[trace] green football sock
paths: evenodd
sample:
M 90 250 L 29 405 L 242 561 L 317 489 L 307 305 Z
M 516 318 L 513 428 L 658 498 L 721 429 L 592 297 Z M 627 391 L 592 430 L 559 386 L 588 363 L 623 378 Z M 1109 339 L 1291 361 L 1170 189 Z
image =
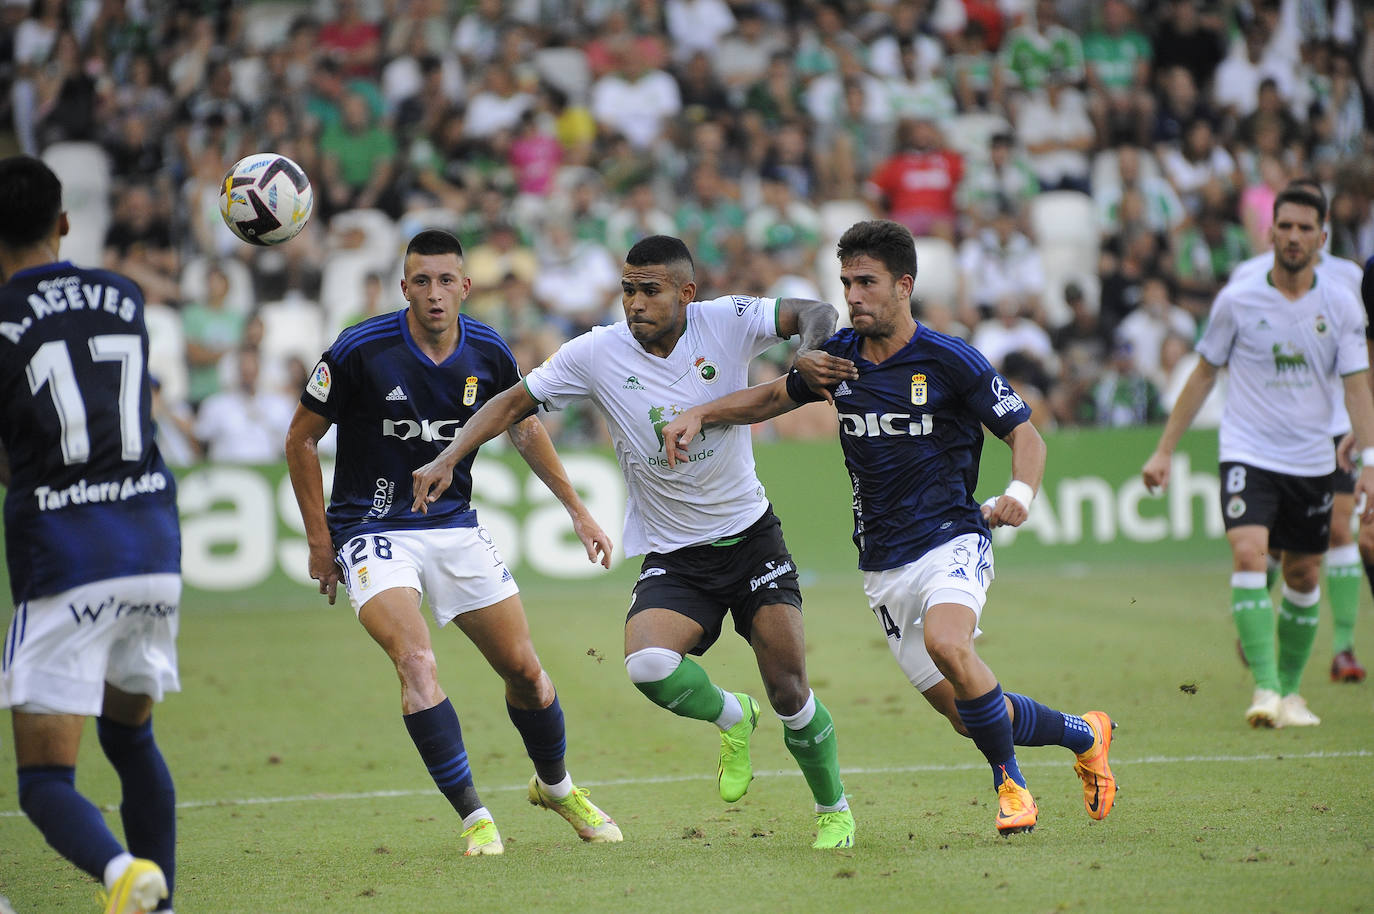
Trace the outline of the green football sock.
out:
M 814 698 L 814 714 L 809 722 L 799 729 L 784 726 L 784 740 L 787 748 L 796 760 L 812 792 L 816 803 L 822 806 L 833 807 L 844 797 L 844 790 L 839 769 L 837 743 L 832 718 L 822 703 Z M 790 723 L 784 717 L 784 724 Z
M 1326 582 L 1333 623 L 1333 653 L 1339 653 L 1345 650 L 1353 649 L 1354 633 L 1358 616 L 1360 589 L 1363 573 L 1356 548 L 1352 546 L 1350 550 L 1356 554 L 1350 562 L 1337 564 L 1333 563 L 1337 550 L 1333 550 L 1328 556 Z
M 1246 659 L 1257 687 L 1278 691 L 1275 651 L 1275 628 L 1273 606 L 1269 593 L 1262 587 L 1239 587 L 1232 584 L 1232 613 Z
M 679 716 L 706 721 L 714 721 L 721 716 L 724 700 L 721 690 L 711 682 L 705 670 L 685 655 L 676 669 L 665 679 L 652 682 L 638 682 L 634 685 L 653 702 Z
M 1302 675 L 1312 650 L 1316 635 L 1319 615 L 1319 590 L 1308 594 L 1295 594 L 1285 588 L 1278 615 L 1278 639 L 1277 662 L 1280 695 L 1288 695 L 1298 692 Z M 1310 599 L 1310 605 L 1300 606 L 1291 599 L 1293 596 L 1306 603 Z

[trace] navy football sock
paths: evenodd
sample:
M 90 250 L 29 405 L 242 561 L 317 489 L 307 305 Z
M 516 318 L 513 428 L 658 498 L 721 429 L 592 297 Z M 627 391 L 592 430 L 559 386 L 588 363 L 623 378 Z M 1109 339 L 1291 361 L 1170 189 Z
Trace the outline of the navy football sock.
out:
M 108 828 L 99 810 L 75 789 L 75 769 L 68 766 L 26 766 L 18 769 L 18 790 L 20 807 L 40 831 L 49 844 L 64 857 L 96 879 L 103 882 L 105 866 L 115 857 L 123 853 L 124 849 Z
M 1016 762 L 1011 723 L 1006 708 L 1001 687 L 997 685 L 990 691 L 972 700 L 956 700 L 956 707 L 960 717 L 975 744 L 988 760 L 993 770 L 994 787 L 998 787 L 1002 782 L 1004 774 L 1023 787 L 1027 786 Z
M 162 909 L 170 909 L 174 881 L 176 828 L 175 789 L 170 773 L 154 739 L 151 718 L 141 726 L 127 726 L 100 716 L 97 721 L 97 733 L 101 747 L 120 778 L 122 792 L 120 812 L 129 852 L 135 856 L 151 860 L 159 865 L 167 881 L 169 896 L 162 904 Z
M 1080 717 L 1052 709 L 1026 696 L 1015 693 L 1005 693 L 1006 698 L 1012 703 L 1014 713 L 1012 726 L 1014 745 L 1027 746 L 1059 745 L 1078 753 L 1086 752 L 1092 745 L 1094 736 L 1090 726 Z
M 461 816 L 465 817 L 482 806 L 474 785 L 463 741 L 458 717 L 449 699 L 445 698 L 441 703 L 431 708 L 403 716 L 406 727 L 436 785 Z
M 546 785 L 555 785 L 561 782 L 566 775 L 565 759 L 566 741 L 564 716 L 556 695 L 553 702 L 545 708 L 533 710 L 515 708 L 507 703 L 508 714 L 521 736 L 539 779 Z

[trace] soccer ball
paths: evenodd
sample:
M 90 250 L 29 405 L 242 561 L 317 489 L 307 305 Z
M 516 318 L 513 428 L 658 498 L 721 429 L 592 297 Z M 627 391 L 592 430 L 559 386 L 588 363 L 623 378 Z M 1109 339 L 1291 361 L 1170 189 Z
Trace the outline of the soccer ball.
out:
M 235 164 L 225 176 L 220 189 L 219 208 L 225 223 L 240 239 L 251 244 L 265 246 L 279 244 L 294 238 L 303 228 L 313 212 L 313 188 L 303 169 L 288 157 L 273 153 L 259 153 L 245 157 Z

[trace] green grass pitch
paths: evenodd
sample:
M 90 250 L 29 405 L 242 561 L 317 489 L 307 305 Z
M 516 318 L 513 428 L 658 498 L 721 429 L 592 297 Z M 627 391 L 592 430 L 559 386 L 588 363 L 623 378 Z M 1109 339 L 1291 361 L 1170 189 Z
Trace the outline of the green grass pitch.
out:
M 457 818 L 435 790 L 404 732 L 395 675 L 343 602 L 331 608 L 304 590 L 273 606 L 196 594 L 188 597 L 181 632 L 183 691 L 159 708 L 155 723 L 180 793 L 177 911 L 196 912 L 639 911 L 1374 911 L 1374 682 L 1353 686 L 1327 682 L 1331 632 L 1326 607 L 1303 691 L 1324 724 L 1307 730 L 1251 731 L 1241 718 L 1251 690 L 1234 654 L 1225 564 L 1101 570 L 1089 574 L 1007 569 L 992 590 L 979 649 L 1006 687 L 1067 710 L 1106 709 L 1119 723 L 1111 759 L 1122 790 L 1108 820 L 1089 821 L 1068 751 L 1047 746 L 1019 752 L 1041 815 L 1036 832 L 1002 840 L 993 827 L 995 797 L 983 758 L 926 705 L 899 674 L 862 596 L 858 572 L 805 581 L 811 683 L 835 716 L 846 785 L 860 828 L 853 850 L 813 852 L 809 795 L 781 741 L 781 722 L 765 712 L 753 745 L 757 779 L 742 802 L 726 806 L 714 794 L 715 730 L 655 709 L 629 685 L 622 666 L 621 632 L 628 591 L 624 575 L 588 583 L 526 585 L 525 597 L 540 655 L 559 688 L 568 723 L 570 771 L 624 827 L 621 846 L 583 846 L 562 820 L 525 802 L 530 765 L 506 716 L 500 682 L 456 629 L 436 636 L 441 679 L 459 711 L 476 780 L 507 841 L 504 857 L 463 859 Z M 0 890 L 20 914 L 96 911 L 95 884 L 56 856 L 17 809 L 9 733 L 0 750 Z M 719 685 L 762 695 L 751 653 L 730 634 L 703 661 Z M 118 806 L 118 786 L 88 727 L 77 778 L 82 791 L 107 808 Z M 1374 658 L 1374 630 L 1365 594 L 1357 642 Z

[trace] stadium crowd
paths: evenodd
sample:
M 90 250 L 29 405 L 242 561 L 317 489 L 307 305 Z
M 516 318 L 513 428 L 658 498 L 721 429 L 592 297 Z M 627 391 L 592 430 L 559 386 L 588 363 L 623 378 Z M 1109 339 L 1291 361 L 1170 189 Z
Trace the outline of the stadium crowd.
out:
M 342 326 L 401 305 L 397 284 L 404 243 L 423 227 L 449 228 L 461 238 L 473 287 L 466 309 L 501 332 L 527 370 L 585 328 L 618 319 L 620 261 L 634 241 L 656 232 L 681 236 L 695 254 L 703 298 L 728 290 L 842 301 L 833 243 L 852 222 L 878 214 L 905 223 L 918 237 L 917 317 L 973 343 L 1032 401 L 1036 425 L 1126 425 L 1160 420 L 1188 374 L 1212 298 L 1236 263 L 1265 249 L 1273 199 L 1292 177 L 1316 175 L 1330 198 L 1330 253 L 1362 262 L 1374 248 L 1374 6 L 1353 0 L 759 0 L 353 0 L 174 3 L 152 0 L 0 0 L 0 144 L 43 157 L 65 182 L 74 230 L 62 253 L 80 265 L 104 264 L 137 280 L 146 292 L 164 450 L 170 462 L 275 460 L 309 367 Z M 217 202 L 224 171 L 240 157 L 265 150 L 290 155 L 312 176 L 316 214 L 302 235 L 274 249 L 246 246 L 221 223 Z M 596 441 L 604 433 L 588 413 L 550 416 L 557 441 Z M 769 434 L 830 434 L 796 418 Z

